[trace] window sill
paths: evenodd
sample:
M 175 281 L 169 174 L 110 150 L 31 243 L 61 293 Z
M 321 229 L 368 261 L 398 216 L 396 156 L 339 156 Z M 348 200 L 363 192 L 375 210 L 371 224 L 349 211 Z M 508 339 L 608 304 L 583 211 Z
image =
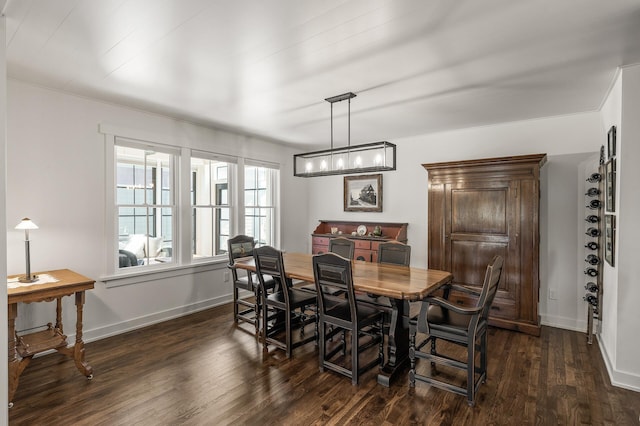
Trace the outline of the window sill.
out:
M 102 276 L 97 280 L 105 283 L 105 288 L 111 288 L 135 284 L 169 278 L 222 269 L 227 269 L 227 259 L 218 259 L 209 261 L 182 265 L 168 264 L 159 265 L 156 267 L 147 267 L 131 272 L 120 272 L 116 274 Z

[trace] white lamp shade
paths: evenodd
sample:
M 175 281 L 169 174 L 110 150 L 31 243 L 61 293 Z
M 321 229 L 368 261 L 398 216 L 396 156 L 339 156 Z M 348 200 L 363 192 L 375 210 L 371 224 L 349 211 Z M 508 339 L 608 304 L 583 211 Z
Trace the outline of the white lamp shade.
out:
M 15 229 L 24 230 L 38 229 L 38 226 L 32 221 L 28 218 L 23 218 L 21 222 L 15 227 Z

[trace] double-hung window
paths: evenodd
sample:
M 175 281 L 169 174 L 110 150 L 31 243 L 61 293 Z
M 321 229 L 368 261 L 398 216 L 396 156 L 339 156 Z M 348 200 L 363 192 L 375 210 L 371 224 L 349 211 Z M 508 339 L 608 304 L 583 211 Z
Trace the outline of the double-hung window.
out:
M 191 231 L 191 252 L 194 259 L 206 258 L 221 255 L 227 253 L 227 241 L 234 228 L 232 205 L 233 178 L 236 171 L 236 165 L 234 159 L 212 157 L 204 153 L 193 152 L 191 158 L 190 183 L 190 197 L 192 210 Z
M 244 206 L 245 234 L 254 237 L 257 245 L 273 245 L 277 246 L 276 235 L 277 211 L 276 206 L 279 204 L 278 193 L 279 169 L 264 165 L 257 164 L 247 161 L 244 167 Z
M 169 151 L 163 152 L 155 148 L 143 147 L 124 141 L 117 141 L 115 146 L 116 188 L 115 197 L 117 216 L 119 268 L 138 266 L 171 261 L 175 218 L 174 173 L 175 155 Z

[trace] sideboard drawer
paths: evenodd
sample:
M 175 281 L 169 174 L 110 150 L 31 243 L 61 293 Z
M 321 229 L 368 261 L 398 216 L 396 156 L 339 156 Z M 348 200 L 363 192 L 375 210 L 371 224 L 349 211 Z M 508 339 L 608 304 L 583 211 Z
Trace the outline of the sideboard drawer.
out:
M 318 237 L 314 236 L 312 239 L 312 245 L 315 246 L 328 246 L 330 238 L 328 237 Z
M 371 242 L 367 240 L 355 240 L 355 249 L 358 250 L 358 249 L 363 250 L 370 250 L 371 248 Z

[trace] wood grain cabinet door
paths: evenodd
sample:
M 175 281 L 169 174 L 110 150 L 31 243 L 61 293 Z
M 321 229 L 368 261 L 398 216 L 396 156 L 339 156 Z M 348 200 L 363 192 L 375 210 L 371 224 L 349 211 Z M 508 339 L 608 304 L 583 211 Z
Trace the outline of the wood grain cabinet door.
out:
M 502 256 L 505 262 L 496 298 L 492 306 L 491 316 L 512 319 L 519 316 L 517 302 L 519 295 L 520 280 L 519 273 L 519 224 L 518 182 L 508 181 L 493 181 L 489 182 L 446 184 L 444 197 L 446 214 L 444 218 L 444 256 L 445 270 L 451 271 L 456 283 L 480 289 L 483 283 L 486 266 L 496 254 Z M 455 295 L 459 303 L 466 303 L 466 298 L 462 295 Z

